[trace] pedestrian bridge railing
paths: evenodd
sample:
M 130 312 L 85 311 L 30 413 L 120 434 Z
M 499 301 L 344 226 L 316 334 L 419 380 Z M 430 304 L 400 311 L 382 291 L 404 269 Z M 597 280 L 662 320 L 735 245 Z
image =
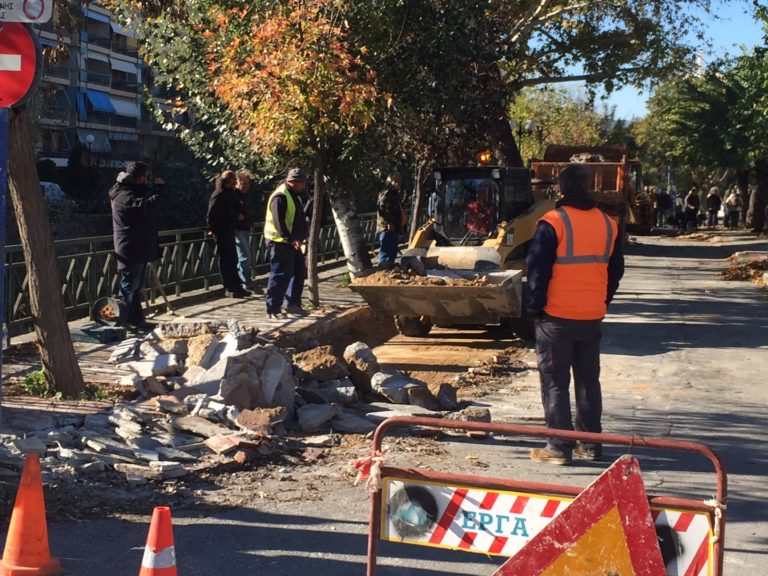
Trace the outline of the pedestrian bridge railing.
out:
M 69 320 L 87 318 L 94 302 L 99 298 L 116 295 L 118 277 L 112 235 L 54 241 L 54 245 L 66 312 Z M 162 286 L 168 295 L 180 296 L 193 291 L 212 289 L 220 284 L 215 242 L 207 237 L 207 229 L 203 227 L 160 231 L 158 235 L 161 249 L 161 256 L 155 267 Z M 6 246 L 5 300 L 6 336 L 9 343 L 11 337 L 32 330 L 33 324 L 29 302 L 28 276 L 21 245 Z M 327 262 L 344 257 L 337 227 L 333 223 L 321 228 L 319 262 Z M 253 273 L 257 275 L 268 272 L 269 264 L 263 240 L 263 223 L 256 223 L 252 230 Z M 370 247 L 375 245 L 376 213 L 360 214 L 363 237 Z M 149 299 L 159 297 L 159 291 L 152 276 L 148 274 L 147 287 Z

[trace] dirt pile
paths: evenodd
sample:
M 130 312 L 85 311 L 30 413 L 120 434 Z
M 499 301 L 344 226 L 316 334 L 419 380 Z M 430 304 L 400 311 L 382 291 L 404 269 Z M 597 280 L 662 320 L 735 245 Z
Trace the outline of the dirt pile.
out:
M 459 278 L 432 276 L 420 276 L 393 270 L 391 271 L 380 271 L 375 273 L 355 280 L 352 285 L 361 286 L 470 286 L 485 286 L 489 284 L 487 277 L 480 275 L 474 278 Z

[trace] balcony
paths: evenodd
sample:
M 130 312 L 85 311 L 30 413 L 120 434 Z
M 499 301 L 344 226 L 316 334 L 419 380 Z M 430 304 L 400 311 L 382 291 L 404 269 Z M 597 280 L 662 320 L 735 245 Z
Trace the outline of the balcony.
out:
M 69 109 L 61 107 L 48 106 L 41 108 L 40 115 L 41 120 L 55 121 L 60 122 L 68 122 L 71 113 Z
M 120 54 L 129 56 L 134 58 L 138 56 L 138 47 L 134 46 L 128 46 L 126 43 L 116 39 L 112 40 L 111 50 Z
M 133 81 L 129 79 L 124 79 L 112 77 L 111 83 L 111 87 L 116 90 L 120 90 L 133 93 L 139 93 L 139 85 L 134 77 Z
M 81 37 L 82 41 L 107 49 L 112 50 L 112 38 L 109 36 L 99 36 L 89 33 L 82 33 Z
M 71 68 L 67 65 L 46 64 L 43 68 L 43 73 L 45 77 L 50 78 L 58 78 L 68 80 Z
M 110 74 L 105 74 L 94 72 L 89 71 L 85 71 L 85 80 L 87 83 L 91 83 L 100 85 L 110 87 L 112 82 L 112 78 Z

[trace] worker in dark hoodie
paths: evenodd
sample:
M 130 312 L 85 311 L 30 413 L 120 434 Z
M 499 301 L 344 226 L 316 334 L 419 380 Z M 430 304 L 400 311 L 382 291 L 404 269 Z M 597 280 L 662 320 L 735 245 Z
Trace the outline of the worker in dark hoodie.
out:
M 114 246 L 120 279 L 119 284 L 119 294 L 127 305 L 126 326 L 133 331 L 147 330 L 154 327 L 145 320 L 141 305 L 142 291 L 145 279 L 147 263 L 160 258 L 157 231 L 157 214 L 158 196 L 148 188 L 149 166 L 141 162 L 130 163 L 125 172 L 121 172 L 118 179 L 109 192 L 112 216 Z
M 621 232 L 614 220 L 603 212 L 589 193 L 590 174 L 582 164 L 570 164 L 559 174 L 559 185 L 562 196 L 555 207 L 539 220 L 527 257 L 527 289 L 524 297 L 526 312 L 535 318 L 536 350 L 546 425 L 552 429 L 574 430 L 569 393 L 571 374 L 573 370 L 576 405 L 575 430 L 601 433 L 602 402 L 600 380 L 600 345 L 602 320 L 623 276 L 624 268 Z M 532 460 L 559 465 L 571 464 L 572 457 L 598 461 L 602 456 L 602 445 L 595 443 L 574 443 L 550 437 L 545 447 L 531 449 Z

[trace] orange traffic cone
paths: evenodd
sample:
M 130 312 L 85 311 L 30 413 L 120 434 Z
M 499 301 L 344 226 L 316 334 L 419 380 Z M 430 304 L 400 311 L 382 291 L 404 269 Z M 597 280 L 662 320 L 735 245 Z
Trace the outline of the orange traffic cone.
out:
M 153 513 L 139 576 L 177 576 L 174 543 L 170 507 L 156 507 Z
M 62 573 L 58 559 L 51 557 L 49 550 L 40 461 L 38 453 L 30 453 L 26 459 L 11 518 L 3 556 L 0 562 L 0 576 L 47 576 Z

